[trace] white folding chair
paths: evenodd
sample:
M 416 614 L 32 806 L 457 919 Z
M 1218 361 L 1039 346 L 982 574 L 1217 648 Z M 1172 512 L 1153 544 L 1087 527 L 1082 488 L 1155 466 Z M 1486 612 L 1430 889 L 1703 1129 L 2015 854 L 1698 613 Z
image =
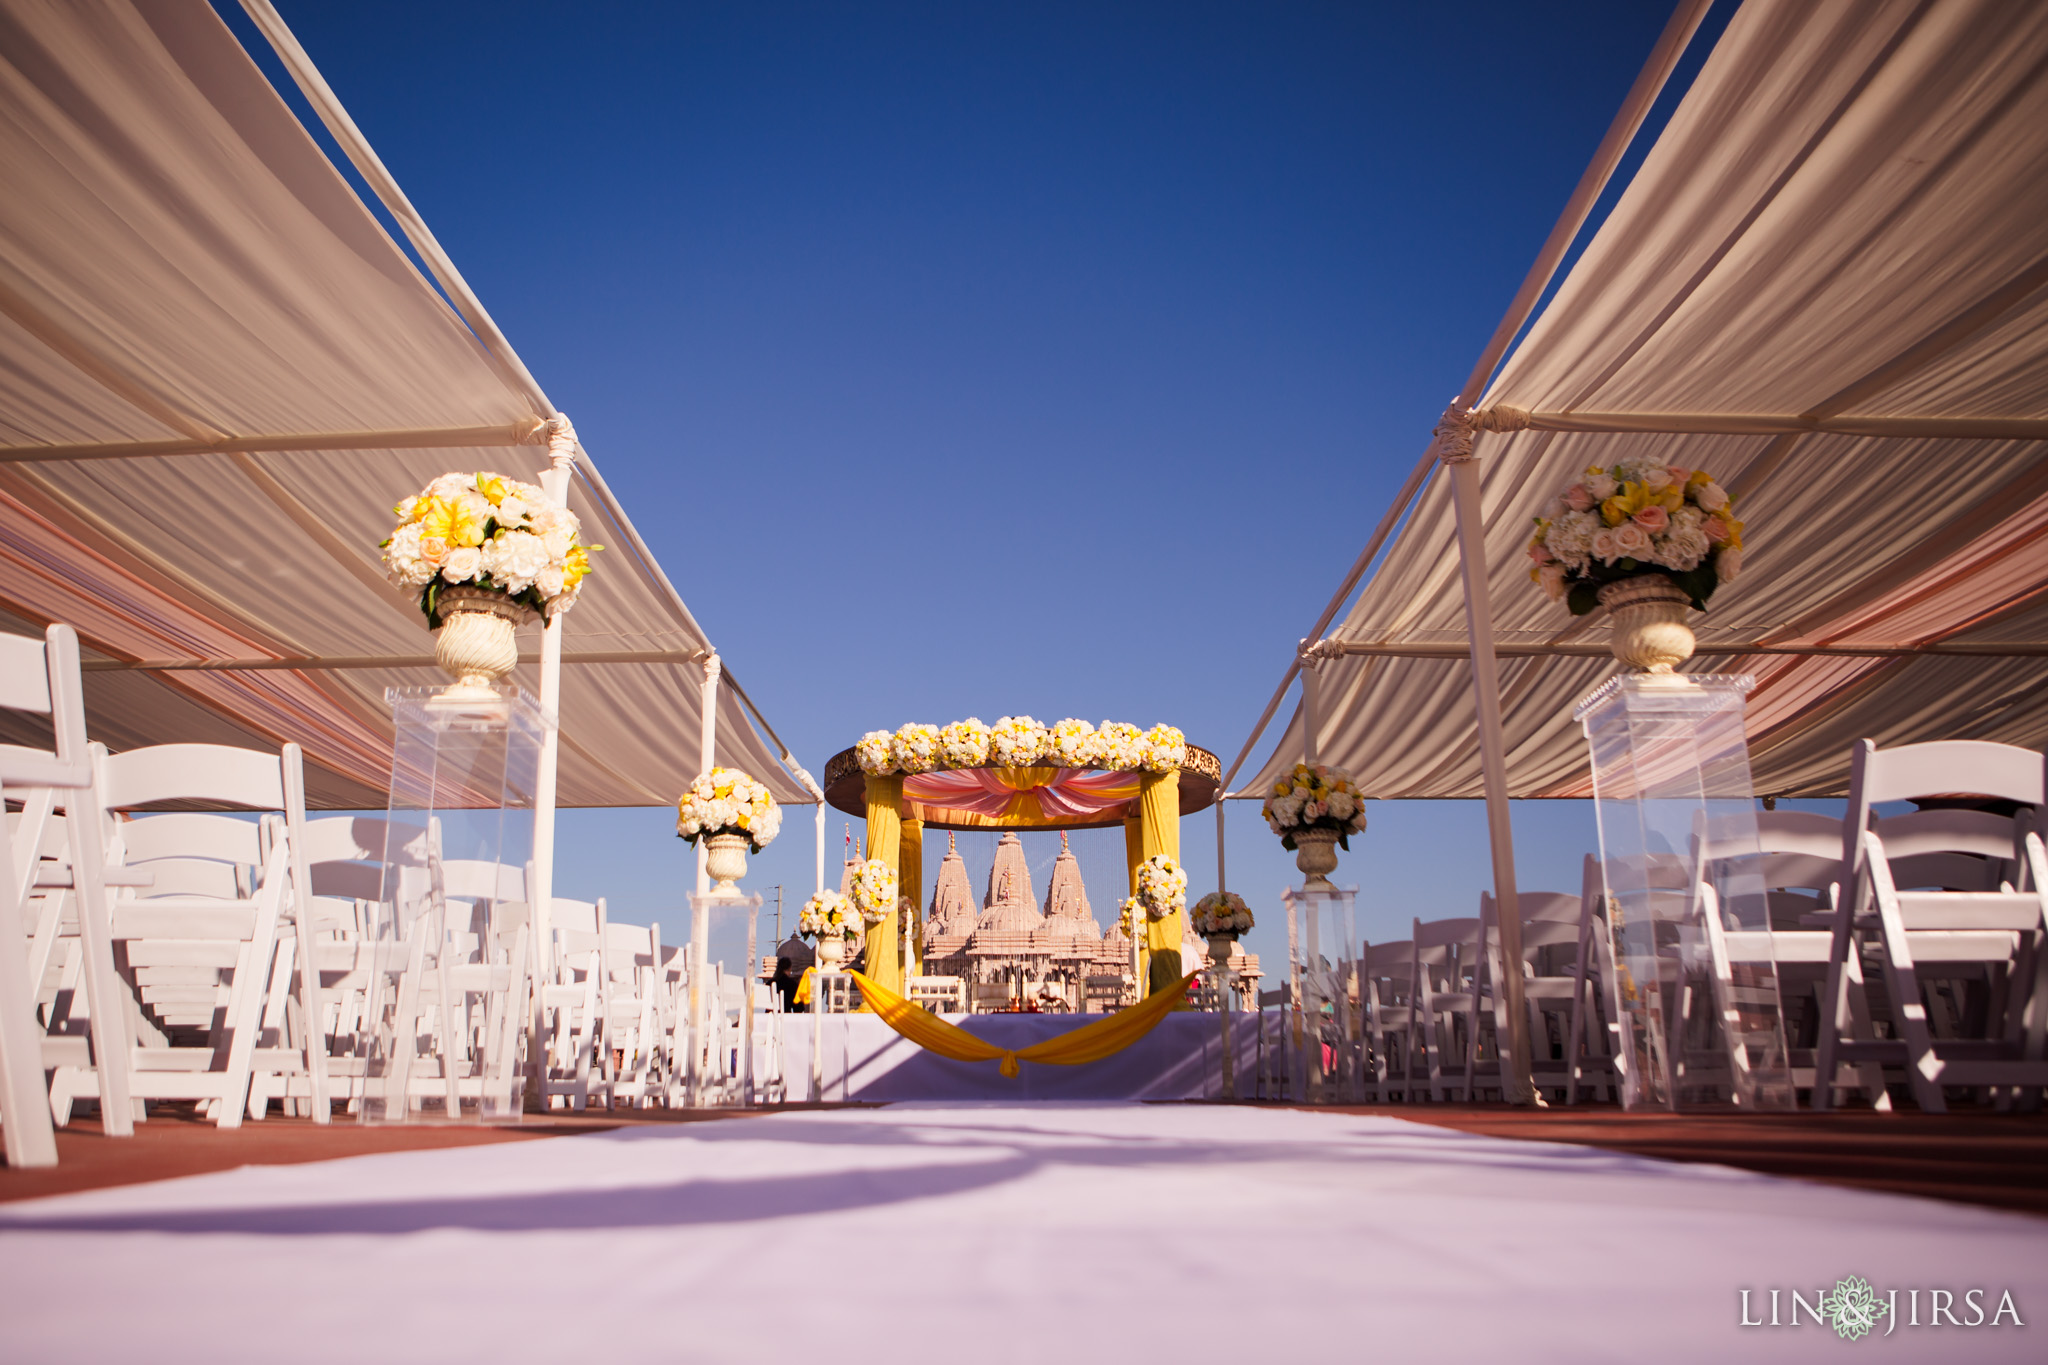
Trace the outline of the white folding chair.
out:
M 604 980 L 604 1003 L 601 1008 L 604 1030 L 604 1054 L 610 1102 L 623 1099 L 649 1108 L 663 1095 L 663 1060 L 666 1053 L 660 1017 L 657 976 L 661 953 L 659 927 L 612 923 L 605 915 L 605 902 L 600 898 L 600 972 Z
M 113 974 L 103 909 L 103 859 L 96 820 L 75 816 L 89 809 L 93 769 L 86 737 L 76 637 L 68 625 L 50 625 L 42 641 L 0 635 L 0 708 L 49 717 L 54 733 L 50 750 L 0 744 L 0 810 L 8 797 L 23 802 L 22 818 L 0 845 L 0 1018 L 0 1125 L 9 1166 L 51 1166 L 57 1162 L 50 1094 L 44 1082 L 45 1063 L 80 1059 L 48 1056 L 35 1008 L 41 973 L 31 978 L 28 906 L 40 880 L 53 913 L 65 882 L 72 883 L 90 1013 L 90 1059 L 122 1055 L 127 1048 L 119 999 L 124 993 Z M 104 1132 L 121 1137 L 132 1133 L 132 1110 L 125 1076 L 109 1071 L 98 1088 Z M 65 828 L 72 870 L 67 876 L 44 866 L 44 826 L 59 806 L 74 814 Z
M 1448 1096 L 1473 1101 L 1473 1063 L 1482 981 L 1478 966 L 1480 921 L 1475 916 L 1428 922 L 1413 920 L 1414 975 L 1411 998 L 1416 1015 L 1419 1063 L 1425 1071 L 1430 1099 L 1440 1102 Z
M 1815 1109 L 1831 1108 L 1844 1061 L 1902 1066 L 1907 1084 L 1924 1112 L 1945 1112 L 1947 1086 L 1990 1087 L 2000 1103 L 2037 1108 L 2048 1079 L 2048 951 L 2048 863 L 2038 826 L 2048 785 L 2041 753 L 1982 741 L 1931 742 L 1881 750 L 1865 739 L 1853 751 L 1850 798 L 1844 832 L 1845 883 L 1833 916 L 1828 982 L 1813 1096 Z M 1922 980 L 1967 965 L 1983 977 L 1990 1001 L 1978 1038 L 1936 1037 Z M 1867 944 L 1875 952 L 1887 990 L 1896 1037 L 1879 1041 L 1848 1038 L 1849 967 Z M 1883 802 L 1960 796 L 2006 801 L 2030 809 L 2010 819 L 1970 810 L 1934 809 L 1873 821 L 1873 808 Z M 1894 871 L 1917 883 L 1935 882 L 1940 889 L 1901 890 Z M 1969 889 L 1947 889 L 1959 880 Z
M 1619 1097 L 1629 1064 L 1620 987 L 1601 867 L 1597 858 L 1589 854 L 1583 859 L 1580 919 L 1574 971 L 1573 1011 L 1567 1054 L 1569 1058 L 1565 1103 L 1576 1104 L 1581 1087 L 1591 1088 L 1601 1100 Z
M 221 1127 L 238 1127 L 250 1098 L 262 1017 L 279 948 L 278 929 L 290 903 L 295 853 L 293 831 L 304 829 L 302 763 L 297 745 L 286 744 L 279 755 L 217 745 L 183 744 L 148 747 L 113 756 L 95 744 L 95 786 L 112 864 L 152 874 L 151 887 L 112 889 L 109 918 L 116 967 L 131 984 L 127 1022 L 134 1033 L 124 1061 L 130 1093 L 143 1100 L 197 1100 Z M 142 808 L 173 801 L 274 812 L 260 821 L 200 813 L 141 814 Z M 324 1054 L 307 1063 L 317 1118 L 325 1103 Z M 302 974 L 303 1006 L 312 1018 L 321 1014 L 315 974 Z M 290 953 L 277 963 L 284 972 L 310 955 Z
M 1530 1043 L 1532 1081 L 1539 1090 L 1569 1091 L 1572 1066 L 1572 1026 L 1584 976 L 1573 953 L 1582 939 L 1583 895 L 1521 890 L 1518 895 L 1522 934 L 1522 975 Z M 1506 1028 L 1505 999 L 1500 983 L 1507 969 L 1501 949 L 1497 908 L 1491 893 L 1482 893 L 1480 918 L 1486 940 L 1481 989 L 1482 1017 L 1490 1015 L 1495 1046 L 1494 1074 L 1498 1085 L 1498 1049 Z M 1472 1055 L 1468 1063 L 1477 1079 L 1480 1067 L 1478 1048 L 1480 1030 L 1474 1028 L 1471 1039 Z
M 1366 1102 L 1383 1103 L 1393 1098 L 1412 1099 L 1411 1069 L 1416 1015 L 1411 1003 L 1415 977 L 1413 941 L 1364 945 L 1360 968 L 1361 1000 L 1369 1052 L 1363 1089 Z
M 609 984 L 604 959 L 604 903 L 576 901 L 558 897 L 552 900 L 551 929 L 553 944 L 549 981 L 542 986 L 550 1044 L 544 1072 L 543 1107 L 551 1107 L 558 1098 L 575 1111 L 588 1107 L 595 1091 L 607 1109 L 611 1103 L 608 1059 L 599 1058 L 600 1039 L 609 1009 Z

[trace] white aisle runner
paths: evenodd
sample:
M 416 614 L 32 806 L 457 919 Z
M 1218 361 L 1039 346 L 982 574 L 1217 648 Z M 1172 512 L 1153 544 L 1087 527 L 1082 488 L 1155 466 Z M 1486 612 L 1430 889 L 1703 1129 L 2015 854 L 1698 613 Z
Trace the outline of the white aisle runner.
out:
M 1506 1142 L 1385 1118 L 1195 1106 L 1035 1104 L 810 1112 L 228 1172 L 0 1207 L 0 1356 L 10 1360 L 494 1361 L 617 1360 L 1230 1361 L 1387 1359 L 1652 1362 L 1741 1359 L 2043 1360 L 2048 1344 L 2048 1221 L 1551 1144 Z M 1851 1345 L 1823 1326 L 1741 1328 L 1739 1290 L 1815 1293 L 1850 1275 L 1905 1290 L 1965 1290 L 2010 1290 L 2026 1326 L 1911 1328 Z

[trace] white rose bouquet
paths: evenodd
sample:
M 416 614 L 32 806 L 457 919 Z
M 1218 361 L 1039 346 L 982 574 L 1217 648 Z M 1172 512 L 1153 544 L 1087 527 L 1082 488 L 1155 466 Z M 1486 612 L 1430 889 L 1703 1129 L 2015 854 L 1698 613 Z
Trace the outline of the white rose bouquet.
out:
M 898 771 L 893 755 L 894 736 L 886 729 L 866 733 L 856 745 L 856 757 L 863 773 L 872 776 L 886 776 Z
M 815 894 L 804 903 L 799 918 L 799 932 L 815 939 L 838 937 L 847 938 L 857 936 L 860 930 L 858 916 L 849 898 L 836 891 L 826 890 Z
M 721 833 L 741 833 L 749 839 L 753 853 L 759 853 L 779 835 L 783 812 L 763 784 L 741 771 L 719 767 L 695 780 L 678 801 L 677 835 L 693 843 Z
M 1291 772 L 1276 782 L 1273 793 L 1264 800 L 1262 812 L 1273 832 L 1281 837 L 1284 849 L 1296 850 L 1295 833 L 1310 829 L 1336 830 L 1339 844 L 1348 851 L 1348 835 L 1367 827 L 1360 794 L 1344 772 L 1322 765 L 1296 764 Z
M 1051 751 L 1050 735 L 1046 728 L 1029 716 L 1004 716 L 991 729 L 989 752 L 993 762 L 1002 767 L 1022 767 L 1038 763 Z
M 1184 764 L 1187 754 L 1187 745 L 1183 732 L 1175 727 L 1162 723 L 1154 726 L 1143 735 L 1142 763 L 1145 770 L 1157 773 L 1177 770 Z
M 1667 574 L 1701 611 L 1718 585 L 1736 578 L 1741 566 L 1743 523 L 1734 516 L 1731 497 L 1707 472 L 1670 465 L 1647 456 L 1626 459 L 1608 467 L 1591 467 L 1537 519 L 1528 551 L 1531 579 L 1554 601 L 1565 601 L 1573 615 L 1585 615 L 1597 607 L 1599 589 L 1610 583 L 1647 574 Z
M 1131 771 L 1145 766 L 1145 733 L 1133 725 L 1121 722 L 1104 721 L 1097 731 L 1098 764 L 1105 769 Z
M 1157 854 L 1138 865 L 1136 893 L 1149 918 L 1157 920 L 1186 906 L 1187 873 L 1170 855 Z
M 1061 767 L 1076 768 L 1094 767 L 1099 760 L 1100 748 L 1095 727 L 1082 719 L 1066 718 L 1051 728 L 1049 739 L 1051 756 Z
M 436 478 L 420 495 L 407 498 L 393 509 L 399 525 L 381 547 L 387 576 L 395 585 L 420 592 L 420 605 L 431 629 L 440 627 L 439 596 L 445 587 L 468 586 L 497 591 L 547 617 L 570 609 L 591 569 L 589 554 L 604 547 L 581 545 L 579 519 L 536 486 L 492 473 L 448 474 Z
M 1205 937 L 1228 934 L 1233 937 L 1254 928 L 1254 918 L 1247 904 L 1236 893 L 1217 892 L 1206 895 L 1197 902 L 1191 914 L 1191 925 L 1196 934 Z
M 977 768 L 987 764 L 990 756 L 990 729 L 976 718 L 970 717 L 964 720 L 951 723 L 940 729 L 940 752 L 941 766 L 948 768 Z
M 880 924 L 896 908 L 898 896 L 898 880 L 895 871 L 881 859 L 868 859 L 855 868 L 849 883 L 850 900 L 863 921 L 870 926 Z

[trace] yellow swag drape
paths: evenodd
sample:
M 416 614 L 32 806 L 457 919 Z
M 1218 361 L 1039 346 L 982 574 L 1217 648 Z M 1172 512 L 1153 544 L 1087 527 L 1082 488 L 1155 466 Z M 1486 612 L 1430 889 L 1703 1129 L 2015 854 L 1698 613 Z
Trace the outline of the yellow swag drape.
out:
M 1022 1049 L 1004 1050 L 922 1009 L 858 971 L 851 974 L 861 988 L 864 1002 L 895 1031 L 918 1046 L 950 1059 L 966 1062 L 998 1060 L 1004 1077 L 1017 1077 L 1019 1060 L 1051 1065 L 1080 1065 L 1115 1054 L 1144 1037 L 1175 1004 L 1184 998 L 1192 973 L 1180 981 L 1178 990 L 1162 990 L 1130 1009 Z
M 1139 862 L 1162 853 L 1180 862 L 1178 770 L 1161 773 L 1145 773 L 1141 779 L 1138 816 Z M 1180 949 L 1184 932 L 1185 911 L 1178 911 L 1146 923 L 1145 979 L 1148 993 L 1173 990 L 1172 981 L 1181 975 Z M 1185 996 L 1183 990 L 1174 993 L 1177 1000 Z
M 900 861 L 903 806 L 903 780 L 900 775 L 876 776 L 865 777 L 866 858 L 881 860 L 901 875 Z M 891 990 L 900 991 L 903 987 L 896 914 L 891 913 L 879 924 L 867 928 L 865 938 L 866 964 L 869 974 Z
M 921 974 L 923 947 L 922 849 L 923 843 L 923 820 L 916 815 L 906 813 L 901 824 L 899 864 L 900 893 L 911 902 L 911 922 L 913 927 L 910 970 L 913 975 Z

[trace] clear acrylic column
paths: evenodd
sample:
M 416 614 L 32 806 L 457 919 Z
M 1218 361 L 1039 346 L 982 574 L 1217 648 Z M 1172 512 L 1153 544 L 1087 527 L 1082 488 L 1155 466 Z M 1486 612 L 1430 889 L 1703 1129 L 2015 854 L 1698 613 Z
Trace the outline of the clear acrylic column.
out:
M 684 1073 L 686 1104 L 692 1107 L 750 1106 L 755 1103 L 757 1066 L 755 1025 L 762 962 L 758 952 L 758 914 L 763 901 L 759 895 L 709 892 L 691 894 L 692 930 L 686 965 L 685 999 L 688 1024 Z
M 1289 1005 L 1283 1026 L 1289 1031 L 1285 1044 L 1290 1063 L 1289 1089 L 1296 1100 L 1314 1103 L 1339 1103 L 1350 1097 L 1348 1077 L 1357 1015 L 1350 987 L 1356 976 L 1355 902 L 1358 888 L 1310 885 L 1282 892 L 1288 915 L 1289 956 Z
M 444 688 L 392 688 L 386 694 L 394 714 L 395 742 L 387 815 L 381 896 L 368 913 L 359 963 L 365 972 L 364 1014 L 358 1024 L 357 1051 L 364 1089 L 359 1112 L 364 1123 L 517 1120 L 523 1104 L 523 1047 L 531 981 L 530 904 L 535 797 L 544 719 L 530 696 L 505 684 L 494 702 L 449 702 Z
M 1622 1102 L 1626 1108 L 1732 1107 L 1748 1110 L 1786 1110 L 1794 1105 L 1775 971 L 1771 963 L 1729 963 L 1717 947 L 1728 931 L 1767 931 L 1769 926 L 1744 725 L 1744 698 L 1753 681 L 1744 675 L 1625 675 L 1611 680 L 1581 702 L 1575 712 L 1590 743 L 1608 936 L 1612 943 L 1614 984 L 1599 995 L 1616 1048 Z

